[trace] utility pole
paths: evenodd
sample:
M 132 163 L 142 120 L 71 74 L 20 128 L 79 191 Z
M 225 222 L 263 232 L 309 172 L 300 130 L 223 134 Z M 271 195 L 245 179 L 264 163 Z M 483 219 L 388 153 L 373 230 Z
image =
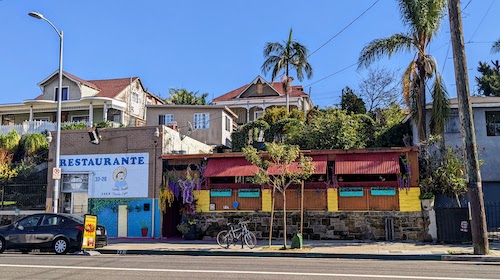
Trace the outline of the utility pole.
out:
M 461 125 L 461 130 L 462 142 L 466 166 L 466 176 L 468 192 L 468 198 L 471 210 L 471 228 L 474 250 L 474 254 L 481 255 L 485 255 L 489 253 L 489 247 L 482 187 L 477 150 L 475 133 L 472 110 L 470 98 L 467 69 L 461 18 L 460 4 L 460 0 L 447 0 L 448 4 L 451 37 L 454 61 L 459 114 Z

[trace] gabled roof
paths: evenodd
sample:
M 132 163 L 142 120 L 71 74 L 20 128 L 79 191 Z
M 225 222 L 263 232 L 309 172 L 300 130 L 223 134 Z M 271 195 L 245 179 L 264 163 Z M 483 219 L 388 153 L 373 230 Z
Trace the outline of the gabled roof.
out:
M 221 101 L 227 101 L 235 99 L 240 97 L 251 85 L 256 83 L 256 81 L 263 81 L 279 94 L 281 96 L 285 96 L 286 92 L 283 88 L 283 82 L 277 82 L 269 83 L 259 76 L 250 83 L 245 85 L 238 88 L 223 95 L 217 97 L 213 99 L 214 102 Z M 303 90 L 303 86 L 292 86 L 291 89 L 290 97 L 294 97 L 307 96 L 307 95 Z M 261 96 L 257 98 L 262 98 Z
M 99 93 L 94 96 L 99 97 L 104 97 L 113 98 L 115 97 L 133 82 L 139 78 L 137 77 L 134 77 L 130 78 L 124 78 L 104 80 L 92 80 L 88 82 L 95 84 L 100 91 Z
M 99 89 L 97 86 L 90 82 L 82 79 L 71 74 L 65 71 L 63 71 L 63 76 L 77 83 L 79 83 L 85 85 L 94 89 L 99 90 Z M 47 82 L 51 79 L 56 75 L 58 75 L 59 71 L 57 70 L 39 83 L 38 85 L 41 86 Z

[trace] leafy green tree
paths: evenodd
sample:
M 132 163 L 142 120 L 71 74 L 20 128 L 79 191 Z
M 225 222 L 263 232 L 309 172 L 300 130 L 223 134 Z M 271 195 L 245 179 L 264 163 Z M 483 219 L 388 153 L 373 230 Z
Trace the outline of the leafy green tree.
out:
M 475 77 L 476 82 L 478 86 L 479 93 L 488 96 L 500 96 L 500 64 L 498 60 L 496 61 L 492 61 L 492 66 L 484 62 L 479 62 L 478 71 L 481 75 L 480 77 Z
M 0 137 L 0 149 L 2 149 L 6 150 L 10 153 L 13 153 L 18 147 L 21 137 L 15 130 L 13 130 L 7 134 L 1 134 Z
M 204 93 L 199 96 L 198 97 L 199 92 L 192 92 L 188 91 L 185 89 L 178 89 L 170 88 L 169 91 L 169 97 L 164 101 L 168 104 L 185 105 L 205 105 L 207 104 L 206 99 L 208 95 L 208 93 Z
M 358 118 L 351 114 L 349 114 L 343 110 L 329 108 L 324 112 L 312 115 L 310 120 L 307 125 L 303 127 L 303 131 L 296 134 L 302 135 L 303 139 L 294 138 L 292 143 L 294 144 L 303 143 L 302 149 L 342 149 L 365 148 L 367 144 L 362 141 L 363 138 L 359 132 L 362 127 Z
M 253 180 L 255 184 L 267 184 L 273 188 L 273 201 L 274 199 L 274 193 L 277 191 L 283 195 L 283 229 L 284 243 L 283 248 L 287 250 L 287 230 L 286 207 L 286 191 L 289 186 L 293 184 L 298 184 L 310 177 L 314 171 L 314 166 L 312 163 L 312 158 L 304 156 L 300 153 L 300 147 L 293 145 L 282 145 L 275 143 L 268 143 L 266 146 L 267 150 L 267 154 L 263 153 L 259 154 L 257 150 L 251 146 L 248 146 L 243 149 L 243 153 L 248 161 L 259 168 L 259 171 L 254 175 Z M 291 170 L 291 165 L 297 161 L 298 166 L 298 170 Z M 272 174 L 268 173 L 269 167 L 276 171 Z M 272 229 L 269 234 L 272 235 Z M 272 236 L 269 237 L 271 241 Z
M 375 147 L 397 147 L 404 146 L 409 143 L 404 142 L 405 138 L 411 134 L 411 129 L 409 122 L 403 123 L 402 122 L 407 115 L 407 113 L 396 103 L 392 103 L 388 108 L 376 110 L 373 115 L 376 115 L 375 122 Z
M 431 89 L 433 100 L 447 101 L 447 93 L 444 88 L 440 74 L 437 68 L 437 62 L 431 55 L 426 52 L 432 39 L 437 33 L 442 19 L 446 12 L 446 0 L 399 0 L 398 3 L 403 22 L 410 30 L 406 33 L 399 33 L 386 38 L 374 40 L 364 47 L 358 60 L 359 67 L 368 66 L 373 62 L 378 59 L 385 56 L 391 57 L 395 52 L 415 52 L 414 60 L 411 61 L 403 75 L 403 95 L 409 107 L 416 112 L 419 141 L 427 141 L 425 106 L 426 102 L 426 84 L 428 79 L 435 78 Z M 437 108 L 443 104 L 433 104 L 433 108 L 431 112 L 431 119 L 435 120 L 431 127 L 431 133 L 438 133 L 437 129 L 444 128 L 444 124 L 449 116 L 449 108 Z
M 8 150 L 1 148 L 0 149 L 0 182 L 5 182 L 16 176 L 17 174 L 16 170 L 11 166 L 13 154 L 8 152 Z
M 365 102 L 354 93 L 349 87 L 345 87 L 342 91 L 341 100 L 341 109 L 356 114 L 365 114 L 366 112 L 366 106 Z
M 304 73 L 309 80 L 313 74 L 313 70 L 307 59 L 308 55 L 308 49 L 304 46 L 292 39 L 292 29 L 290 29 L 288 40 L 283 42 L 283 44 L 276 42 L 267 42 L 264 48 L 263 54 L 266 59 L 261 67 L 262 72 L 266 75 L 271 70 L 273 82 L 280 72 L 285 71 L 282 79 L 285 92 L 286 92 L 286 109 L 289 110 L 289 97 L 291 90 L 291 84 L 293 79 L 289 74 L 290 68 L 295 69 L 298 81 L 302 81 L 304 78 Z

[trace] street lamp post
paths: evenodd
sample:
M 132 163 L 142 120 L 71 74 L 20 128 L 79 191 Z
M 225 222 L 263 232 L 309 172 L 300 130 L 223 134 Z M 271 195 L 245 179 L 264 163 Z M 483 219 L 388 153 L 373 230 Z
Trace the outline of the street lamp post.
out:
M 39 19 L 43 20 L 50 24 L 56 32 L 60 38 L 59 59 L 58 83 L 57 98 L 56 129 L 55 157 L 54 159 L 55 165 L 53 175 L 56 174 L 61 175 L 60 168 L 60 147 L 61 125 L 61 113 L 62 91 L 62 78 L 63 74 L 62 70 L 63 54 L 63 31 L 59 31 L 52 22 L 47 19 L 41 14 L 37 12 L 30 12 L 29 16 Z M 54 180 L 53 197 L 53 213 L 58 213 L 59 207 L 60 185 L 60 176 Z

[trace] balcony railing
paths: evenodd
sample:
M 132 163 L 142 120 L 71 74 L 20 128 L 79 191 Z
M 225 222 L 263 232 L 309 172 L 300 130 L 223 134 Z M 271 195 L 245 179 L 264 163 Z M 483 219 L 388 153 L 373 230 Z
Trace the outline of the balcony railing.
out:
M 26 121 L 21 124 L 9 125 L 0 125 L 0 134 L 7 134 L 13 130 L 15 130 L 19 135 L 23 135 L 35 133 L 41 133 L 47 131 L 56 131 L 56 122 L 40 121 Z M 111 122 L 114 127 L 119 127 L 120 125 L 119 123 Z M 77 122 L 63 122 L 62 125 L 74 123 L 79 123 Z M 84 122 L 88 126 L 90 126 L 90 123 Z

